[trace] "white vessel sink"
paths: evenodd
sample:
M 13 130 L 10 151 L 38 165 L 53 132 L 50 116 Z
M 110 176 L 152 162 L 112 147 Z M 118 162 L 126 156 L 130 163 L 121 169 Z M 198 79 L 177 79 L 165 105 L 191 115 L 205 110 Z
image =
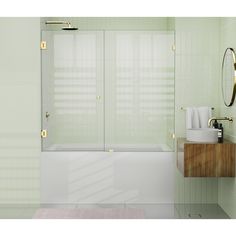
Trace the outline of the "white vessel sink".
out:
M 218 141 L 218 129 L 210 128 L 199 128 L 197 129 L 188 129 L 186 133 L 186 137 L 188 141 L 197 142 L 215 143 L 219 142 Z

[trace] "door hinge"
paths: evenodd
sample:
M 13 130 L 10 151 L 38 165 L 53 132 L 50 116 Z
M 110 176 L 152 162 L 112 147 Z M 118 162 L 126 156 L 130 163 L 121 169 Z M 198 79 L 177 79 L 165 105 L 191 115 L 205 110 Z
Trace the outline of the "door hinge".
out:
M 41 130 L 41 138 L 46 138 L 47 136 L 47 130 Z
M 176 49 L 176 47 L 174 43 L 171 48 L 172 48 L 172 51 L 175 51 Z
M 47 45 L 46 41 L 41 41 L 40 46 L 40 47 L 42 50 L 47 49 Z

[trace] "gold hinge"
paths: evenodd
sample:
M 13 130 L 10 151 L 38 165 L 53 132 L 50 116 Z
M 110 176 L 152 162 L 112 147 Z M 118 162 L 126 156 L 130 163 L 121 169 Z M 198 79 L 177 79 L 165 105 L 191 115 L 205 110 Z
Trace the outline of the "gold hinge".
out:
M 47 49 L 47 45 L 46 41 L 41 41 L 40 48 L 44 50 L 45 49 Z
M 176 47 L 174 43 L 172 46 L 172 51 L 175 51 L 176 49 Z
M 41 130 L 41 136 L 42 138 L 46 138 L 47 136 L 47 130 Z

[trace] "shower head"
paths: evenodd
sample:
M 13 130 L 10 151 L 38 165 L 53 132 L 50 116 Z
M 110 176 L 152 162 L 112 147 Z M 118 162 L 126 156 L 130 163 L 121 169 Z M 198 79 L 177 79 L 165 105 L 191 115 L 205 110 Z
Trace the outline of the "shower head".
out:
M 77 27 L 73 27 L 68 21 L 67 25 L 68 24 L 66 27 L 62 27 L 62 30 L 78 30 L 78 28 Z
M 62 21 L 46 21 L 45 24 L 52 24 L 53 25 L 64 24 L 67 26 L 63 27 L 62 26 L 62 30 L 78 30 L 78 28 L 77 27 L 73 27 L 70 22 Z

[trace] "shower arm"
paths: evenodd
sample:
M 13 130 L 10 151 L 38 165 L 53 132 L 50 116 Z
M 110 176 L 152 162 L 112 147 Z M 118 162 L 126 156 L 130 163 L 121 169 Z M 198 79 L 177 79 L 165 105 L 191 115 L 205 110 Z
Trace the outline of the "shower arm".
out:
M 65 24 L 69 27 L 71 27 L 71 23 L 66 21 L 46 21 L 45 24 L 57 25 L 61 24 Z

